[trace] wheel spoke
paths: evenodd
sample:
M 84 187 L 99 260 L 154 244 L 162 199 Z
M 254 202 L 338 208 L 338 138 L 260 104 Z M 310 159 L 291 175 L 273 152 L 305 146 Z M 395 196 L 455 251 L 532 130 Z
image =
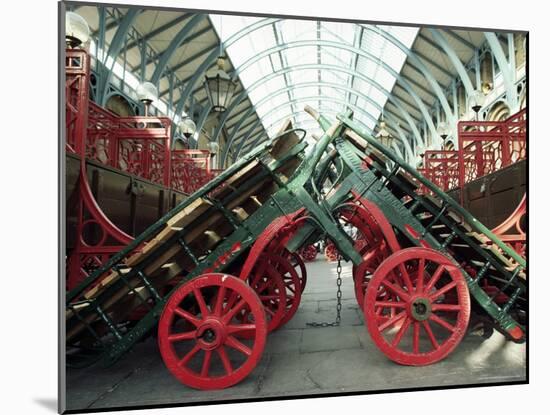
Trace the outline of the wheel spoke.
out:
M 454 332 L 454 327 L 446 321 L 434 314 L 431 314 L 429 318 L 433 321 L 446 329 L 451 332 Z
M 279 299 L 279 295 L 275 294 L 271 294 L 267 295 L 260 295 L 259 297 L 262 302 L 264 301 L 271 300 L 277 300 Z
M 200 349 L 201 350 L 200 346 L 197 344 L 187 353 L 186 353 L 184 357 L 178 362 L 178 366 L 182 367 L 186 365 L 197 353 Z
M 379 307 L 396 308 L 405 308 L 405 303 L 403 302 L 383 301 L 376 301 L 375 303 L 375 307 Z
M 216 302 L 213 311 L 214 315 L 220 317 L 222 312 L 223 304 L 225 297 L 224 299 L 226 292 L 226 288 L 223 284 L 218 291 L 218 294 L 216 298 Z
M 422 293 L 423 289 L 424 281 L 425 261 L 424 257 L 419 259 L 418 273 L 416 287 L 416 293 Z
M 461 305 L 449 304 L 433 304 L 432 307 L 432 311 L 459 311 L 463 310 Z
M 429 324 L 429 320 L 423 320 L 422 323 L 424 329 L 434 349 L 436 350 L 440 347 L 437 341 Z
M 399 263 L 399 268 L 401 272 L 401 276 L 403 277 L 404 282 L 407 289 L 408 293 L 413 293 L 414 291 L 410 276 L 407 271 L 404 263 Z
M 431 290 L 436 283 L 441 277 L 442 276 L 445 269 L 443 265 L 439 265 L 438 267 L 429 281 L 424 290 L 427 293 Z
M 452 282 L 446 285 L 432 294 L 430 295 L 430 299 L 433 301 L 453 288 L 456 287 L 457 283 L 456 281 L 452 281 Z
M 209 311 L 201 291 L 200 292 L 200 288 L 195 287 L 194 286 L 193 291 L 194 294 L 200 309 L 203 318 L 209 315 Z
M 388 320 L 383 324 L 378 327 L 379 331 L 382 332 L 386 330 L 388 328 L 394 325 L 400 320 L 406 316 L 406 312 L 402 311 L 393 317 Z
M 223 315 L 223 320 L 226 324 L 227 323 L 233 318 L 238 311 L 243 308 L 246 303 L 246 301 L 245 300 L 241 298 L 241 299 L 232 309 L 228 310 L 224 316 Z
M 383 282 L 382 280 L 382 285 L 399 296 L 402 300 L 408 301 L 410 297 L 409 298 L 409 294 L 408 294 L 400 288 L 394 284 L 391 283 L 386 280 L 384 280 Z
M 182 333 L 175 333 L 168 336 L 167 339 L 172 342 L 176 342 L 186 340 L 190 340 L 195 338 L 196 330 L 191 331 Z
M 174 313 L 186 320 L 190 322 L 196 327 L 201 323 L 202 319 L 198 318 L 198 317 L 193 315 L 187 311 L 178 307 L 174 309 Z
M 263 291 L 270 287 L 269 286 L 271 282 L 270 280 L 266 279 L 262 281 L 260 285 L 254 286 L 256 287 L 255 290 L 258 294 L 263 292 L 265 292 Z
M 264 307 L 266 312 L 272 317 L 275 316 L 276 313 L 272 310 L 270 309 L 272 308 L 265 306 L 267 307 Z
M 412 321 L 408 318 L 406 318 L 401 327 L 395 336 L 392 342 L 392 347 L 397 347 L 401 341 L 404 335 L 408 329 Z
M 250 356 L 252 353 L 251 349 L 247 346 L 238 340 L 233 336 L 229 335 L 231 336 L 228 336 L 225 342 L 226 345 L 248 356 Z
M 228 375 L 232 373 L 233 369 L 231 363 L 227 354 L 224 346 L 223 345 L 217 349 L 216 350 L 221 360 L 226 372 Z
M 239 297 L 237 293 L 234 290 L 229 296 L 223 311 L 222 310 L 221 314 L 224 314 L 229 310 L 235 305 L 235 303 Z
M 212 352 L 211 350 L 206 350 L 205 353 L 201 370 L 201 376 L 206 377 L 208 376 L 208 372 L 210 367 Z
M 256 324 L 248 323 L 246 324 L 242 324 L 228 325 L 226 326 L 226 330 L 228 334 L 232 334 L 241 332 L 246 331 L 251 331 L 256 329 Z
M 420 324 L 417 320 L 413 324 L 413 353 L 418 354 L 419 352 L 420 329 Z

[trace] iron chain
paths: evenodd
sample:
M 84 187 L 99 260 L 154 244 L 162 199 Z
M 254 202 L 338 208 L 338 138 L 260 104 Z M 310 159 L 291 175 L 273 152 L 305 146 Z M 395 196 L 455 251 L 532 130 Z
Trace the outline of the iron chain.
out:
M 338 251 L 337 258 L 337 304 L 336 308 L 337 312 L 336 321 L 335 320 L 336 325 L 340 325 L 341 318 L 341 314 L 342 302 L 341 304 L 342 293 L 341 289 L 342 281 L 341 275 L 342 271 L 341 260 L 341 256 L 339 252 Z
M 335 327 L 340 326 L 341 319 L 341 315 L 342 301 L 341 303 L 342 293 L 341 289 L 342 281 L 341 275 L 342 271 L 341 260 L 341 256 L 338 251 L 337 258 L 337 292 L 336 296 L 337 300 L 336 311 L 337 313 L 335 321 L 330 323 L 328 322 L 312 322 L 306 323 L 307 326 L 319 328 L 330 327 Z

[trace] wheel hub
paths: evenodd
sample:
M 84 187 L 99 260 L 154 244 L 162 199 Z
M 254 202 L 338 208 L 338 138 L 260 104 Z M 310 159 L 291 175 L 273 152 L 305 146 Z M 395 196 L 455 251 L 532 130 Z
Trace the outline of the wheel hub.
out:
M 430 317 L 431 313 L 431 303 L 429 299 L 425 297 L 417 297 L 411 299 L 409 305 L 409 312 L 411 317 L 418 321 L 422 321 L 426 320 Z
M 200 347 L 204 350 L 211 350 L 215 349 L 219 347 L 224 343 L 225 339 L 225 327 L 223 323 L 216 319 L 206 319 L 204 323 L 197 328 L 196 335 L 197 342 Z

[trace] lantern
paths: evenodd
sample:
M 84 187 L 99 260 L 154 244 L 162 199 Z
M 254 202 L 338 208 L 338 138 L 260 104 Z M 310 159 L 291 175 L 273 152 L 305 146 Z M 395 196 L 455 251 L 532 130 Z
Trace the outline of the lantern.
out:
M 137 88 L 136 93 L 139 101 L 143 103 L 145 112 L 144 115 L 148 117 L 148 111 L 150 104 L 158 98 L 158 91 L 155 85 L 150 82 L 145 82 L 140 84 Z
M 66 43 L 68 48 L 75 48 L 87 42 L 90 36 L 90 32 L 89 27 L 85 19 L 79 15 L 73 12 L 67 12 L 65 16 L 65 35 Z
M 179 122 L 178 126 L 182 135 L 188 139 L 189 138 L 195 134 L 196 130 L 196 125 L 194 121 L 189 117 L 186 116 Z
M 235 91 L 237 85 L 224 70 L 225 60 L 223 57 L 219 57 L 217 63 L 217 68 L 215 72 L 209 75 L 206 75 L 204 84 L 206 91 L 212 110 L 216 112 L 224 112 L 227 108 Z

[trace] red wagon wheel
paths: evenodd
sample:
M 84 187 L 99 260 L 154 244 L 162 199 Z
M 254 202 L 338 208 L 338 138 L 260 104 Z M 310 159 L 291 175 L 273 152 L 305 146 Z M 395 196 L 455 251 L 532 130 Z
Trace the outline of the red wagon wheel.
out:
M 268 332 L 271 332 L 279 326 L 286 313 L 287 307 L 287 303 L 286 286 L 281 274 L 277 270 L 269 261 L 269 256 L 265 254 L 261 254 L 255 264 L 248 278 L 247 282 L 257 294 L 264 307 L 266 314 Z M 254 317 L 247 313 L 248 309 L 243 307 L 240 318 L 244 321 Z
M 270 264 L 267 266 L 272 266 L 279 274 L 284 282 L 286 297 L 286 310 L 284 315 L 280 322 L 275 328 L 279 328 L 288 322 L 295 314 L 298 309 L 301 299 L 301 286 L 298 274 L 290 262 L 290 261 L 279 255 L 265 254 L 266 259 Z
M 317 255 L 317 248 L 313 245 L 309 245 L 302 247 L 299 251 L 299 255 L 300 255 L 304 262 L 310 262 L 314 261 Z
M 374 273 L 380 264 L 390 255 L 384 243 L 383 243 L 376 247 L 365 247 L 360 253 L 363 258 L 363 262 L 357 266 L 353 265 L 354 292 L 358 304 L 361 309 L 363 309 L 365 293 L 369 283 Z
M 367 288 L 364 305 L 364 312 L 366 324 L 373 341 L 386 356 L 397 363 L 416 366 L 434 363 L 444 358 L 453 351 L 465 334 L 470 316 L 470 300 L 467 286 L 459 268 L 449 259 L 437 251 L 428 248 L 414 247 L 396 252 L 386 259 L 375 272 Z M 391 293 L 385 300 L 379 299 L 385 293 Z
M 352 204 L 345 206 L 340 213 L 342 220 L 353 226 L 357 229 L 358 240 L 354 244 L 355 248 L 363 258 L 363 262 L 359 266 L 353 265 L 354 290 L 357 302 L 360 308 L 363 309 L 364 297 L 368 284 L 374 272 L 377 268 L 391 253 L 390 247 L 379 224 L 370 212 L 363 207 Z
M 336 261 L 338 257 L 338 251 L 334 243 L 330 241 L 326 244 L 325 250 L 324 248 L 324 254 L 327 261 L 332 262 Z
M 158 337 L 160 352 L 166 367 L 181 383 L 194 388 L 207 390 L 225 388 L 240 382 L 254 369 L 261 357 L 265 344 L 267 333 L 267 324 L 264 309 L 257 295 L 247 284 L 235 277 L 219 273 L 203 274 L 181 286 L 169 299 L 160 318 L 158 329 Z M 238 314 L 245 306 L 253 317 L 253 321 L 243 322 L 236 318 Z M 232 302 L 234 296 L 238 301 Z
M 300 270 L 299 276 L 300 282 L 300 290 L 303 294 L 307 281 L 307 270 L 304 262 L 300 255 L 297 252 L 293 252 L 288 255 L 287 259 L 289 259 L 292 265 Z

